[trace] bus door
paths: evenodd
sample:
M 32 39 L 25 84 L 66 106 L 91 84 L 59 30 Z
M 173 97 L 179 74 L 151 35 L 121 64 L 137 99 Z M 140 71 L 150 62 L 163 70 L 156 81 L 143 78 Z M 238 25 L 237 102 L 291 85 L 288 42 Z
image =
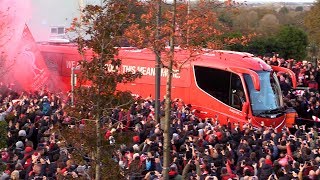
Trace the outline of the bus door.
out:
M 194 69 L 195 85 L 190 94 L 190 99 L 195 106 L 202 109 L 203 113 L 210 115 L 214 118 L 217 114 L 221 123 L 226 123 L 228 118 L 232 122 L 242 122 L 246 121 L 247 111 L 243 111 L 243 106 L 247 101 L 246 93 L 241 78 L 237 73 L 233 73 L 229 71 L 214 68 L 195 65 L 193 69 Z

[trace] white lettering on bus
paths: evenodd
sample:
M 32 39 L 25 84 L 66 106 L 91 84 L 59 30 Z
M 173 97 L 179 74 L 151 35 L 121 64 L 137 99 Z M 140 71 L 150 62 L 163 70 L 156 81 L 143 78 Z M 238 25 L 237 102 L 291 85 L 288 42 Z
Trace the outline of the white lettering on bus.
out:
M 69 70 L 70 69 L 75 66 L 76 62 L 75 64 L 75 61 L 66 61 L 66 66 Z
M 67 69 L 71 69 L 72 67 L 78 70 L 79 68 L 80 70 L 80 66 L 75 62 L 77 61 L 66 61 L 66 65 Z
M 144 76 L 155 76 L 155 68 L 153 67 L 135 66 L 127 65 L 122 65 L 122 73 L 130 72 L 133 73 L 139 72 Z M 180 74 L 178 70 L 173 70 L 173 78 L 180 79 Z M 161 69 L 161 77 L 167 77 L 168 75 L 168 69 Z
M 139 72 L 144 76 L 155 76 L 155 68 L 153 67 L 137 66 L 131 65 L 127 65 L 123 64 L 122 66 L 121 64 L 121 72 L 124 73 L 129 72 L 134 73 Z M 72 69 L 70 68 L 75 67 L 77 70 L 79 67 L 77 65 L 76 61 L 66 61 L 66 65 L 67 69 Z M 107 70 L 110 72 L 115 72 L 116 68 L 118 70 L 120 69 L 118 67 L 114 68 L 114 66 L 110 64 L 106 64 Z M 176 79 L 180 79 L 180 74 L 178 70 L 173 70 L 173 75 L 172 77 Z M 167 77 L 168 75 L 168 69 L 163 68 L 162 70 L 161 68 L 161 77 Z
M 136 73 L 136 67 L 135 66 L 123 65 L 122 66 L 122 73 L 130 72 L 135 73 Z
M 163 77 L 167 77 L 168 75 L 168 69 L 161 69 L 161 76 Z
M 111 64 L 106 64 L 107 68 L 107 71 L 110 72 L 114 72 L 120 68 L 118 67 L 119 66 L 115 67 Z

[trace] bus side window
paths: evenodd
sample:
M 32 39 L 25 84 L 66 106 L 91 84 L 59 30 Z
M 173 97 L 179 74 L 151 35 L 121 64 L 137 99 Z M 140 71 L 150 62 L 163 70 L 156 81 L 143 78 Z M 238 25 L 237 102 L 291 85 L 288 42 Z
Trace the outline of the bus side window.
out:
M 239 110 L 242 110 L 242 106 L 246 101 L 245 95 L 243 87 L 241 80 L 239 76 L 235 74 L 232 74 L 231 81 L 231 99 L 230 106 L 231 106 Z
M 194 66 L 196 80 L 197 86 L 208 94 L 217 99 L 225 104 L 229 105 L 230 103 L 230 98 L 229 94 L 230 90 L 230 84 L 231 72 L 225 71 L 223 70 L 206 67 L 198 66 Z

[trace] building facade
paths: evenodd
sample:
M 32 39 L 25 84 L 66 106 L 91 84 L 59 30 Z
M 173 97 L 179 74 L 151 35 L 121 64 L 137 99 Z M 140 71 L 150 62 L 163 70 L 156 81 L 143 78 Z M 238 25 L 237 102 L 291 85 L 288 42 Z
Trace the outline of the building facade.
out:
M 31 17 L 27 24 L 36 42 L 68 42 L 71 37 L 65 34 L 65 29 L 70 27 L 73 18 L 80 16 L 80 11 L 81 7 L 83 7 L 88 4 L 102 4 L 103 0 L 31 0 Z

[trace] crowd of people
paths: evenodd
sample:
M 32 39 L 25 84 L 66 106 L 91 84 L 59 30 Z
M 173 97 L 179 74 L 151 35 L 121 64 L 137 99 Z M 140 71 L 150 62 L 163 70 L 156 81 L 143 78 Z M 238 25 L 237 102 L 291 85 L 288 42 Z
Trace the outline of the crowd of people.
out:
M 309 129 L 304 126 L 296 126 L 293 131 L 285 128 L 278 132 L 274 129 L 266 126 L 262 123 L 260 128 L 256 128 L 252 126 L 250 120 L 246 125 L 233 124 L 221 125 L 218 119 L 203 119 L 197 118 L 192 110 L 192 106 L 183 104 L 176 101 L 173 107 L 171 129 L 170 127 L 171 143 L 171 156 L 172 160 L 169 171 L 169 175 L 170 179 L 226 179 L 259 179 L 263 180 L 278 179 L 319 179 L 320 175 L 320 140 L 318 134 L 319 129 L 314 127 Z M 131 123 L 136 134 L 133 138 L 133 146 L 123 146 L 113 154 L 113 158 L 120 166 L 123 170 L 125 175 L 130 179 L 161 179 L 163 154 L 163 142 L 162 129 L 159 124 L 149 118 L 151 100 L 145 100 L 140 103 L 133 105 L 131 109 L 131 116 L 138 117 L 135 121 Z
M 320 179 L 320 139 L 318 135 L 319 130 L 316 126 L 309 128 L 303 125 L 296 126 L 292 129 L 284 128 L 280 131 L 266 126 L 262 123 L 260 128 L 253 127 L 250 121 L 242 125 L 235 123 L 220 124 L 218 117 L 201 119 L 197 117 L 191 104 L 185 104 L 180 100 L 175 100 L 172 105 L 170 134 L 171 140 L 171 161 L 169 169 L 169 179 L 198 179 L 202 180 L 215 179 L 241 179 L 245 180 L 254 179 L 264 180 L 281 179 Z M 7 121 L 7 148 L 1 150 L 1 161 L 5 166 L 5 170 L 1 175 L 1 179 L 56 179 L 86 177 L 90 179 L 88 173 L 89 165 L 80 165 L 76 163 L 68 146 L 60 135 L 52 128 L 57 125 L 68 125 L 70 119 L 64 109 L 69 100 L 63 101 L 62 94 L 55 94 L 45 91 L 26 93 L 17 93 L 2 85 L 0 89 L 0 121 Z M 111 144 L 115 144 L 113 134 L 119 130 L 135 132 L 131 144 L 121 145 L 120 149 L 116 149 L 111 157 L 120 167 L 124 176 L 130 179 L 162 179 L 163 161 L 163 127 L 154 120 L 154 100 L 149 99 L 140 99 L 132 105 L 127 114 L 118 109 L 114 110 L 112 116 L 113 123 L 118 123 L 119 127 L 106 130 L 105 137 Z M 263 58 L 268 64 L 284 66 L 294 70 L 300 87 L 309 87 L 300 91 L 292 91 L 290 78 L 284 74 L 279 74 L 280 82 L 287 108 L 294 108 L 300 117 L 312 120 L 319 115 L 320 96 L 319 92 L 320 74 L 311 64 L 295 63 L 278 58 Z M 161 107 L 161 113 L 163 113 L 164 105 L 162 102 Z
M 76 178 L 81 176 L 87 176 L 87 170 L 89 166 L 76 164 L 69 147 L 60 135 L 53 130 L 53 127 L 58 124 L 64 124 L 67 118 L 63 109 L 65 105 L 60 95 L 51 93 L 44 91 L 28 93 L 17 93 L 4 85 L 0 85 L 0 121 L 7 121 L 7 137 L 0 137 L 6 140 L 6 148 L 1 149 L 1 163 L 4 167 L 4 171 L 0 176 L 1 180 L 5 180 L 9 179 L 16 180 L 24 179 L 29 180 L 51 179 Z
M 293 59 L 285 60 L 276 56 L 272 57 L 263 57 L 266 63 L 272 65 L 285 67 L 290 69 L 294 72 L 296 76 L 297 86 L 297 90 L 292 90 L 292 83 L 291 79 L 289 75 L 283 74 L 279 75 L 280 85 L 283 92 L 285 102 L 287 107 L 291 107 L 295 109 L 300 117 L 306 120 L 315 121 L 319 121 L 320 113 L 320 85 L 320 68 L 315 67 L 315 65 L 311 62 L 304 61 L 302 62 L 295 62 Z

